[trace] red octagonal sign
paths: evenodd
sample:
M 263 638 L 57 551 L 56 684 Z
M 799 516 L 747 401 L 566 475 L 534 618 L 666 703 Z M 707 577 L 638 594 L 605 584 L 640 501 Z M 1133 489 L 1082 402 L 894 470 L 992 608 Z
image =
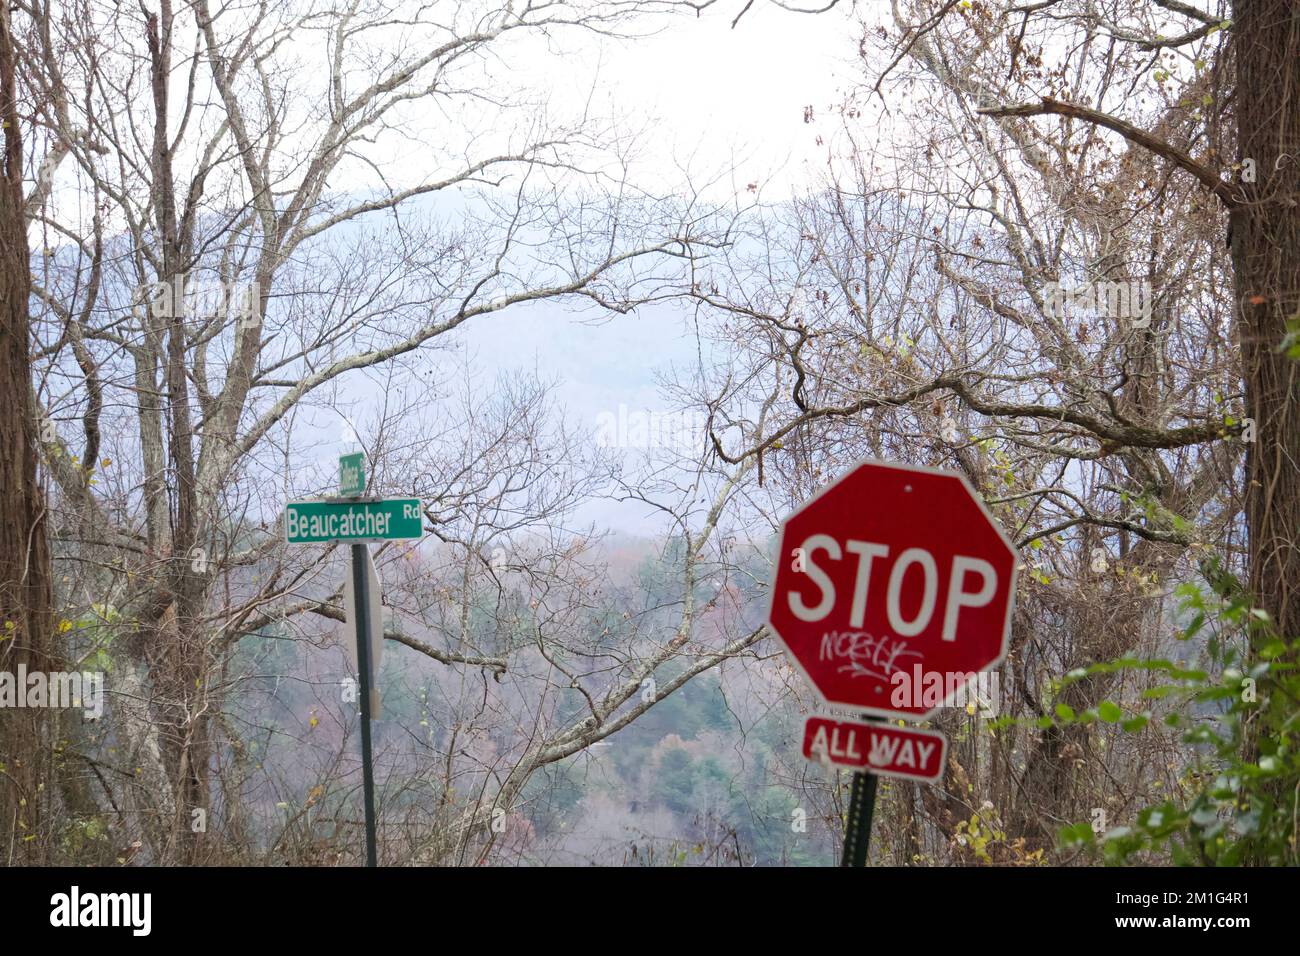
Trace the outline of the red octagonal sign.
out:
M 796 665 L 827 703 L 885 716 L 928 719 L 976 674 L 1002 663 L 1008 649 L 1018 554 L 962 474 L 930 468 L 869 461 L 859 464 L 811 499 L 783 522 L 768 622 Z

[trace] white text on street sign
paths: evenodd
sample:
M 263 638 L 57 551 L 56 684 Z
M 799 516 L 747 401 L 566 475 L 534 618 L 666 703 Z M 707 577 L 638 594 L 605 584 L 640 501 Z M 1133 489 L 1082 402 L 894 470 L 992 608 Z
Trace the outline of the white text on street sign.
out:
M 339 461 L 339 496 L 350 497 L 360 496 L 364 493 L 365 485 L 364 453 L 358 452 L 340 456 Z
M 291 544 L 321 543 L 334 541 L 353 542 L 375 542 L 391 540 L 416 540 L 423 536 L 422 506 L 420 500 L 411 498 L 352 502 L 301 501 L 286 503 L 285 526 L 286 541 Z
M 894 726 L 885 723 L 844 720 L 814 715 L 806 720 L 802 754 L 812 762 L 822 762 L 878 775 L 934 782 L 942 776 L 947 746 L 946 737 L 939 732 Z

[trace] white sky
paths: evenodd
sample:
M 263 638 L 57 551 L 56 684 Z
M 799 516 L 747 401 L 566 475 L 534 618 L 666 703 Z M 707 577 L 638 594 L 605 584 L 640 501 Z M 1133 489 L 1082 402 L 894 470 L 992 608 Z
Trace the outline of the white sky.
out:
M 635 140 L 639 162 L 631 168 L 636 184 L 652 191 L 680 187 L 686 165 L 696 181 L 726 169 L 724 191 L 758 181 L 764 199 L 780 199 L 804 176 L 805 164 L 822 165 L 826 154 L 814 144 L 818 130 L 804 121 L 804 106 L 812 106 L 821 117 L 862 74 L 856 56 L 860 28 L 846 3 L 819 15 L 794 14 L 758 0 L 733 31 L 730 25 L 745 0 L 721 0 L 698 17 L 681 14 L 642 22 L 638 30 L 663 25 L 656 34 L 624 41 L 576 29 L 557 29 L 547 36 L 517 34 L 494 46 L 480 73 L 459 75 L 460 82 L 473 82 L 508 104 L 525 100 L 538 106 L 504 113 L 477 100 L 415 104 L 401 114 L 402 139 L 388 139 L 381 157 L 398 179 L 430 175 L 440 158 L 454 169 L 466 154 L 459 132 L 467 128 L 475 139 L 469 154 L 478 157 L 510 142 L 509 131 L 546 116 L 544 128 L 588 112 L 588 134 L 607 141 L 596 129 L 607 118 L 617 121 L 620 140 Z M 352 184 L 339 180 L 332 188 L 349 188 Z
M 705 166 L 726 167 L 732 158 L 748 158 L 736 176 L 741 184 L 759 180 L 765 198 L 774 199 L 803 177 L 804 164 L 822 165 L 825 151 L 815 145 L 816 127 L 804 123 L 804 107 L 811 105 L 821 116 L 854 78 L 858 29 L 840 8 L 816 16 L 789 13 L 759 0 L 732 30 L 730 23 L 743 4 L 739 1 L 715 4 L 698 19 L 679 19 L 654 38 L 629 42 L 608 53 L 600 71 L 609 89 L 616 91 L 618 105 L 632 114 L 658 118 L 658 162 L 666 176 L 671 174 L 671 155 L 685 156 L 697 151 Z

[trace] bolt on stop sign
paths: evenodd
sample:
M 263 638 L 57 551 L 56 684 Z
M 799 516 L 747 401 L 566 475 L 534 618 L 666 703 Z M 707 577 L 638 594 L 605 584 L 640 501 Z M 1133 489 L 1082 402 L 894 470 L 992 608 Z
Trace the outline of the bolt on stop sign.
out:
M 962 474 L 918 466 L 869 461 L 861 463 L 812 498 L 783 522 L 768 623 L 796 665 L 826 702 L 873 714 L 927 720 L 979 672 L 999 665 L 1007 654 L 1018 554 Z

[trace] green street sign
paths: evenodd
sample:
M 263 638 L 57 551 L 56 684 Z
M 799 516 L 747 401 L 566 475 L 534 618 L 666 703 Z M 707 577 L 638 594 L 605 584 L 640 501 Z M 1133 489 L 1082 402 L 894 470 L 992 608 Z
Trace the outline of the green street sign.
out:
M 339 461 L 339 495 L 345 497 L 354 497 L 362 495 L 365 489 L 364 453 L 359 452 L 340 456 Z
M 422 504 L 417 498 L 349 502 L 315 501 L 287 502 L 284 517 L 286 541 L 291 544 L 310 544 L 336 541 L 353 542 L 373 542 L 420 539 L 423 535 Z

